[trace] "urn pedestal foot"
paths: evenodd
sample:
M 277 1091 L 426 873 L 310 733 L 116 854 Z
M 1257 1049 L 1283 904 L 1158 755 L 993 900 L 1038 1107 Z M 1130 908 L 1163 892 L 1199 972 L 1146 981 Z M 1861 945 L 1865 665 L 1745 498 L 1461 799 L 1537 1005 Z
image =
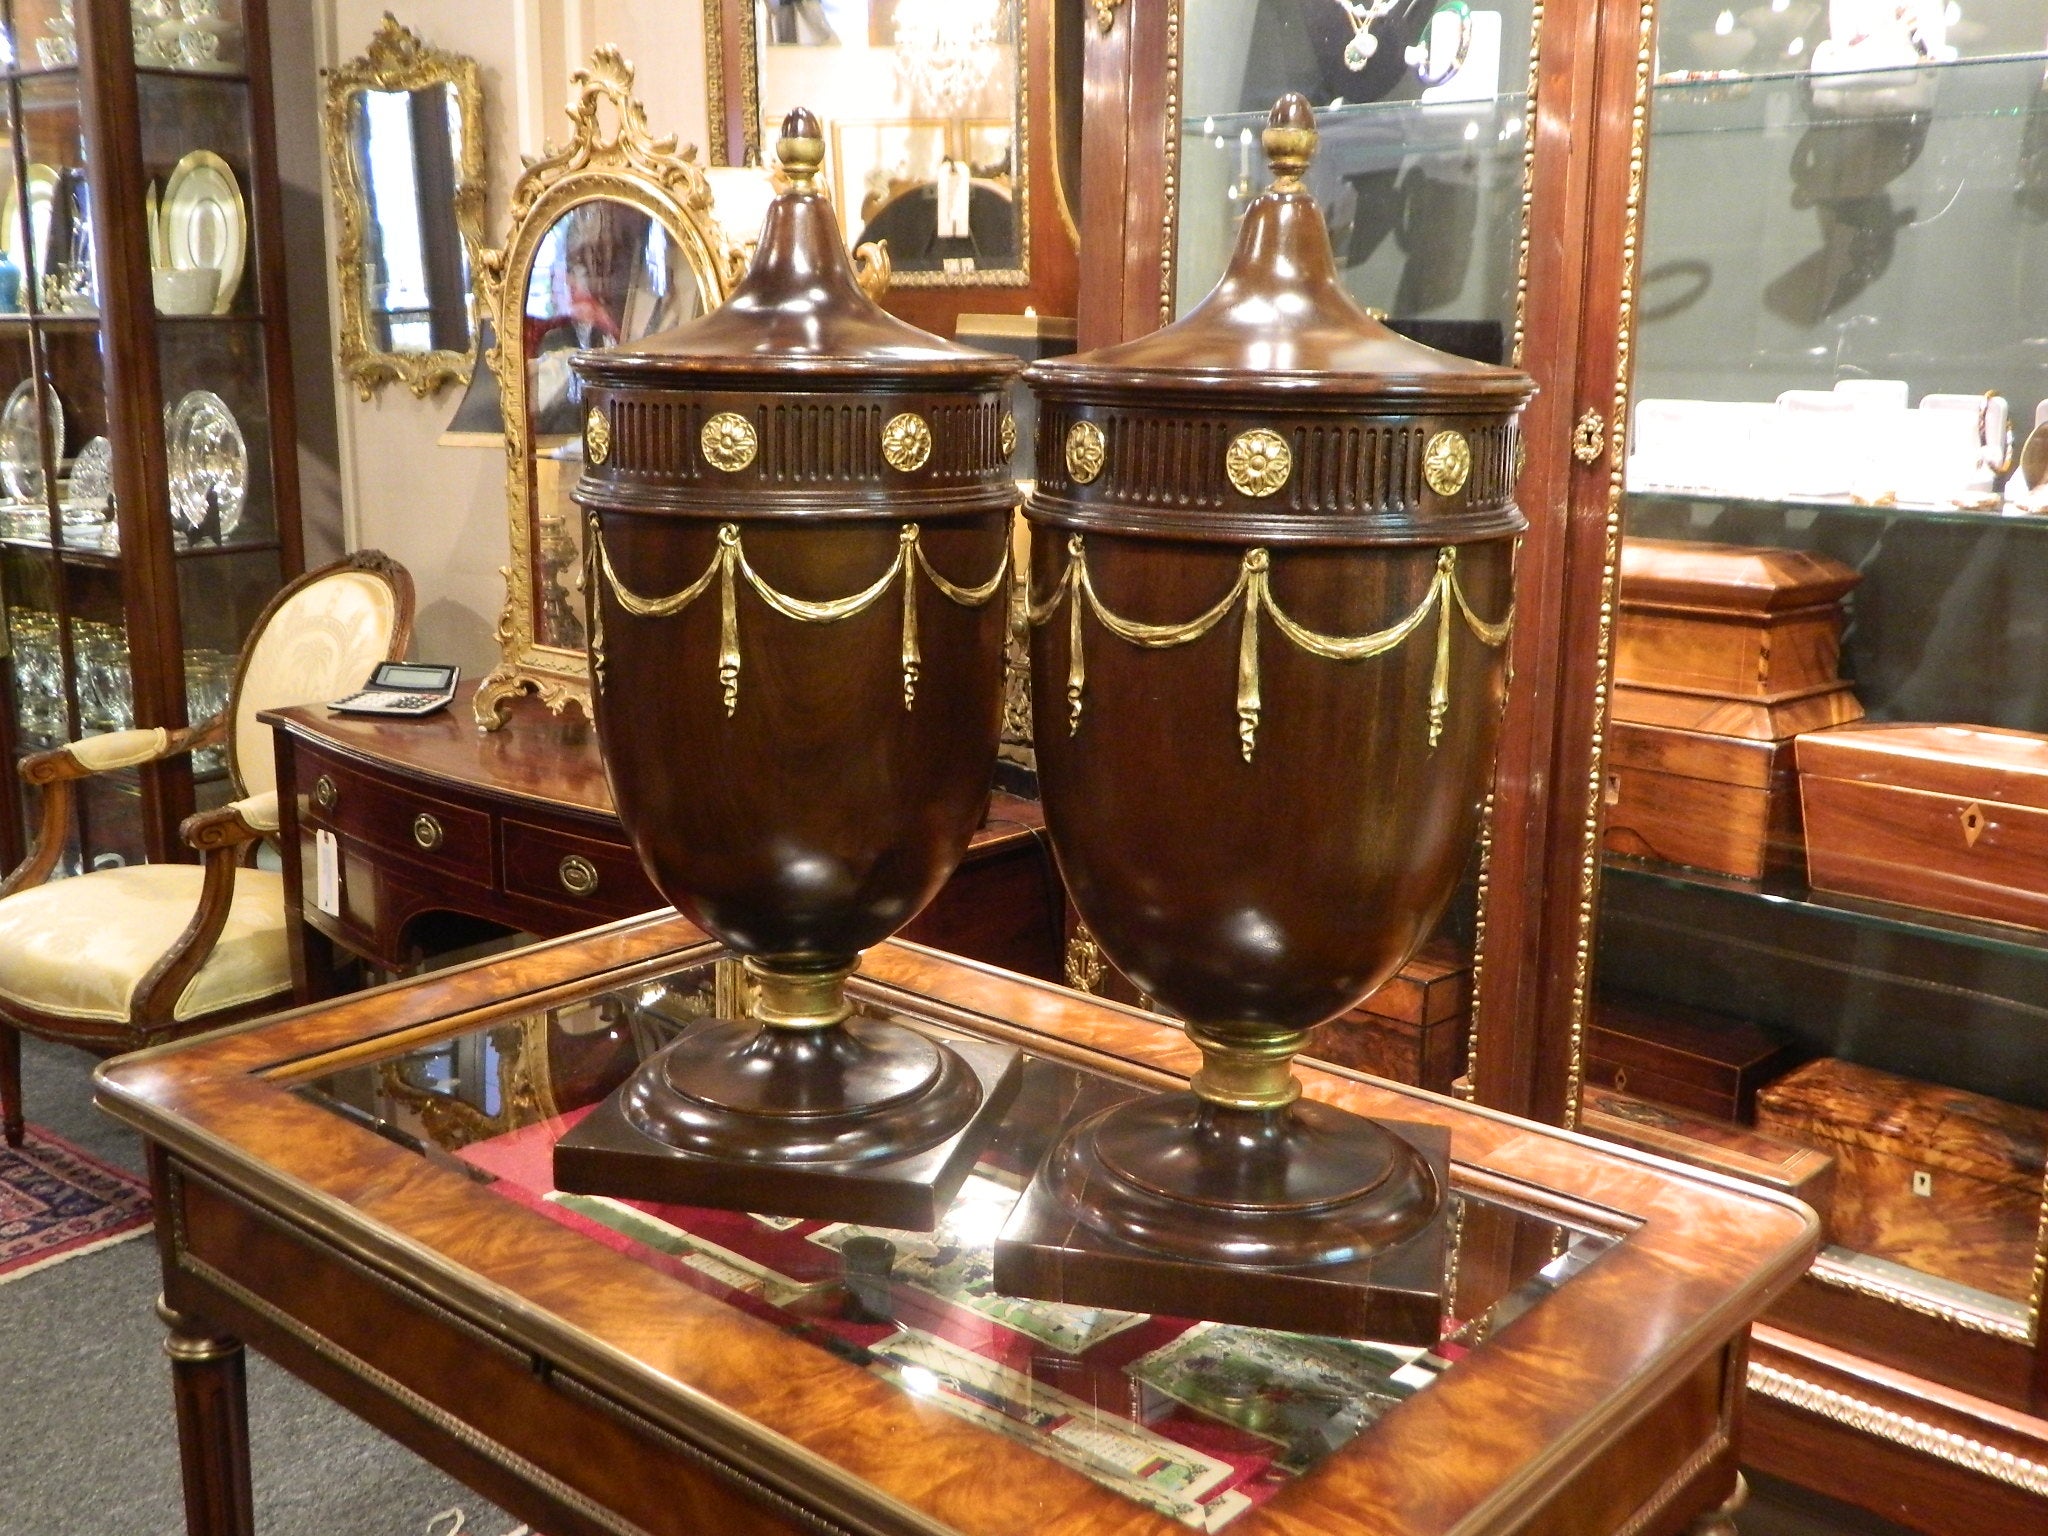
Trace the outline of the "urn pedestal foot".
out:
M 1449 1132 L 1426 1125 L 1387 1126 L 1311 1100 L 1250 1110 L 1184 1092 L 1122 1104 L 1074 1127 L 1048 1155 L 994 1248 L 994 1282 L 1000 1292 L 1058 1302 L 1166 1314 L 1254 1326 L 1433 1346 L 1439 1336 L 1444 1300 Z
M 642 1064 L 625 1084 L 556 1145 L 554 1182 L 564 1191 L 927 1231 L 934 1229 L 1014 1097 L 1023 1075 L 1019 1051 L 978 1041 L 936 1039 L 890 1021 L 844 1019 L 816 1027 L 738 1019 L 708 1021 Z

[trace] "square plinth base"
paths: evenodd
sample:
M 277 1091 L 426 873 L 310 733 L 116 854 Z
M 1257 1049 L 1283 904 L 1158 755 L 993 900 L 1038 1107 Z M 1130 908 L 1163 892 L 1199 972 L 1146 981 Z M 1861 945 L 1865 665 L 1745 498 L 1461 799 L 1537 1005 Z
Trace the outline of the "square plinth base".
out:
M 1014 1099 L 1022 1080 L 1022 1056 L 1016 1049 L 969 1039 L 947 1038 L 940 1041 L 968 1063 L 982 1087 L 982 1105 L 959 1133 L 934 1147 L 899 1159 L 850 1164 L 753 1163 L 711 1158 L 679 1150 L 642 1133 L 624 1117 L 617 1092 L 575 1126 L 554 1148 L 554 1181 L 565 1192 L 923 1231 L 934 1230 Z
M 1434 1220 L 1404 1243 L 1365 1260 L 1310 1269 L 1268 1270 L 1181 1260 L 1125 1245 L 1077 1225 L 1035 1178 L 994 1247 L 994 1287 L 1003 1294 L 1064 1303 L 1292 1331 L 1433 1347 L 1440 1337 L 1449 1231 L 1448 1129 L 1420 1124 L 1379 1122 L 1423 1153 L 1445 1195 Z

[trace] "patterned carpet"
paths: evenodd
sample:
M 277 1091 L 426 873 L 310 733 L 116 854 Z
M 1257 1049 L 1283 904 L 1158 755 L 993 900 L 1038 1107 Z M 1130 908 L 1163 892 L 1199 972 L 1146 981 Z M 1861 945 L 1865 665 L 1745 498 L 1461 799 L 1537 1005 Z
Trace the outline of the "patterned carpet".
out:
M 61 1262 L 138 1236 L 148 1229 L 152 1213 L 146 1188 L 132 1176 L 103 1163 L 53 1133 L 31 1123 L 19 1150 L 0 1144 L 0 1286 Z

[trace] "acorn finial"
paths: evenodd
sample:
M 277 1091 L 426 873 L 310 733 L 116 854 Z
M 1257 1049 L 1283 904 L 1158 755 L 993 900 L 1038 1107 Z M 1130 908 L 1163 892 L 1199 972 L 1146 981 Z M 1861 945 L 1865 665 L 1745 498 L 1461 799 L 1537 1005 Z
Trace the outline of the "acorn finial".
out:
M 1314 156 L 1318 141 L 1313 109 L 1304 95 L 1290 91 L 1281 97 L 1272 108 L 1262 138 L 1262 146 L 1275 177 L 1274 190 L 1289 191 L 1299 188 L 1301 176 Z
M 789 112 L 783 120 L 777 154 L 782 171 L 796 190 L 808 190 L 820 172 L 825 152 L 822 125 L 817 116 L 806 108 L 798 107 Z

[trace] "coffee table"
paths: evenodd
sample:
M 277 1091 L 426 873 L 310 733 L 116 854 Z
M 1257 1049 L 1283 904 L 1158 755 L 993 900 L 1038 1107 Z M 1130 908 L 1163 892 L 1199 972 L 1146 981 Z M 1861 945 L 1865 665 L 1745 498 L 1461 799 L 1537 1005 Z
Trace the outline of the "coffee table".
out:
M 548 1535 L 767 1531 L 907 1536 L 1138 1536 L 1142 1533 L 1670 1532 L 1721 1525 L 1735 1489 L 1747 1325 L 1808 1263 L 1818 1226 L 1801 1204 L 1576 1136 L 1332 1069 L 1302 1069 L 1308 1093 L 1377 1115 L 1449 1129 L 1455 1209 L 1444 1339 L 1430 1350 L 1211 1326 L 1200 1320 L 1043 1307 L 990 1293 L 987 1246 L 1037 1155 L 1070 1119 L 1130 1093 L 1183 1083 L 1195 1057 L 1178 1033 L 1135 1011 L 908 944 L 870 951 L 853 989 L 860 1006 L 935 1031 L 1017 1043 L 1028 1053 L 1025 1089 L 937 1235 L 922 1236 L 555 1195 L 548 1180 L 552 1142 L 646 1053 L 740 998 L 738 968 L 671 914 L 638 919 L 124 1059 L 101 1069 L 98 1100 L 149 1142 L 190 1532 L 229 1536 L 252 1532 L 241 1350 L 253 1346 Z

